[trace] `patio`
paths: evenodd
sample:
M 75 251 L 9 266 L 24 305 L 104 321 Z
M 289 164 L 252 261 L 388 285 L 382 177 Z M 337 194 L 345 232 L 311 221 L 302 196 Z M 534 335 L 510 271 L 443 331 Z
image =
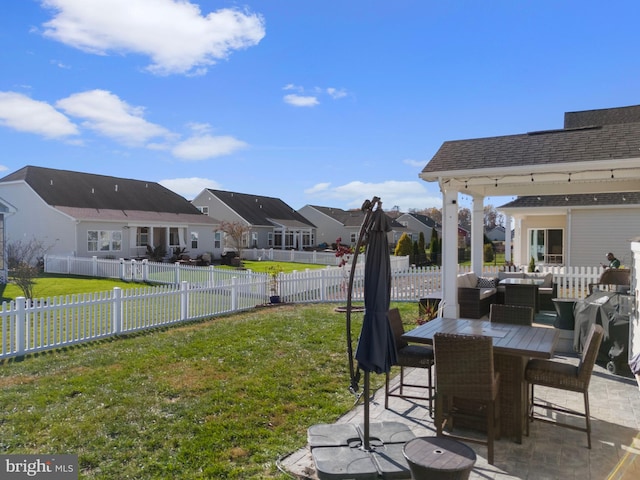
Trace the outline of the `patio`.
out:
M 613 375 L 606 371 L 605 364 L 599 363 L 595 367 L 590 385 L 590 400 L 592 424 L 592 449 L 588 450 L 584 433 L 539 422 L 531 423 L 530 437 L 524 437 L 522 445 L 504 437 L 495 444 L 495 465 L 488 465 L 486 447 L 471 443 L 467 444 L 476 452 L 478 459 L 469 479 L 519 479 L 526 480 L 563 479 L 598 480 L 603 479 L 628 480 L 640 478 L 640 392 L 636 380 L 630 375 Z M 375 392 L 370 403 L 371 422 L 400 422 L 406 424 L 416 436 L 435 436 L 435 427 L 427 409 L 427 402 L 416 402 L 390 397 L 389 410 L 384 410 L 384 388 Z M 309 448 L 305 446 L 281 460 L 281 468 L 300 479 L 318 479 Z M 536 395 L 548 401 L 571 408 L 582 408 L 582 395 L 537 386 Z M 363 422 L 363 407 L 361 403 L 336 422 L 358 424 Z M 558 352 L 554 359 L 577 364 L 577 356 L 567 352 Z M 409 377 L 424 375 L 423 371 L 414 370 L 409 372 Z

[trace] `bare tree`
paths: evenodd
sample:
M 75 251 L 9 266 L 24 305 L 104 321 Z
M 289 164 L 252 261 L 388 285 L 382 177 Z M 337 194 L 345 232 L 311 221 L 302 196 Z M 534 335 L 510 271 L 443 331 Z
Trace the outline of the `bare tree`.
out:
M 430 207 L 432 208 L 425 209 L 419 212 L 420 213 L 430 218 L 435 222 L 438 224 L 442 224 L 442 210 L 435 207 Z
M 470 232 L 471 229 L 471 220 L 472 214 L 470 209 L 465 207 L 461 207 L 458 211 L 458 225 Z
M 42 270 L 44 256 L 48 250 L 43 241 L 34 238 L 29 241 L 22 242 L 22 240 L 11 242 L 7 244 L 7 257 L 9 272 L 9 279 L 15 283 L 22 291 L 25 297 L 31 299 L 34 297 L 35 279 Z
M 504 215 L 498 213 L 493 205 L 485 205 L 484 208 L 484 224 L 487 229 L 490 230 L 498 226 L 504 226 Z
M 240 257 L 240 253 L 243 246 L 243 237 L 249 233 L 250 229 L 249 227 L 239 222 L 232 222 L 222 221 L 219 229 L 225 233 L 225 245 L 228 241 L 230 248 L 234 249 Z

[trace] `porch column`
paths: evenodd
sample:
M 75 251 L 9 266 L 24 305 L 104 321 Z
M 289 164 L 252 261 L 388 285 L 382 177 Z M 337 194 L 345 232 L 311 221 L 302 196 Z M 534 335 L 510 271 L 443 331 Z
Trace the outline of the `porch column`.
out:
M 509 214 L 504 216 L 505 220 L 505 263 L 511 262 L 511 244 L 512 246 L 511 237 L 511 224 L 512 218 Z
M 442 221 L 442 265 L 441 270 L 444 307 L 443 314 L 446 317 L 458 318 L 459 313 L 457 287 L 458 259 L 458 191 L 442 190 L 443 194 Z
M 471 269 L 478 277 L 482 276 L 484 253 L 484 197 L 482 196 L 473 195 L 472 200 L 471 237 Z

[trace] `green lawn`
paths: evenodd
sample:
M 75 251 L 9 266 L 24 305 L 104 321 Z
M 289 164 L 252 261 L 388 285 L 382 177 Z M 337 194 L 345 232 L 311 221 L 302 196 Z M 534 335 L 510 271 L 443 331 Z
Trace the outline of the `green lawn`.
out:
M 23 359 L 0 362 L 0 453 L 56 453 L 79 454 L 81 479 L 204 479 L 219 478 L 240 479 L 291 478 L 276 469 L 276 459 L 305 445 L 308 426 L 333 421 L 353 407 L 354 397 L 350 394 L 345 339 L 345 317 L 328 304 L 267 307 L 186 325 L 29 356 Z M 416 317 L 417 304 L 398 304 L 406 322 Z M 360 330 L 362 314 L 354 314 L 352 333 L 355 342 Z M 384 376 L 372 375 L 373 388 L 383 385 Z
M 128 288 L 134 288 L 142 285 L 113 279 L 109 279 L 77 276 L 73 277 L 61 275 L 49 274 L 43 274 L 35 279 L 34 298 L 42 298 L 81 293 L 90 293 L 111 290 L 115 287 Z M 9 301 L 24 295 L 18 286 L 12 283 L 0 284 L 0 301 Z

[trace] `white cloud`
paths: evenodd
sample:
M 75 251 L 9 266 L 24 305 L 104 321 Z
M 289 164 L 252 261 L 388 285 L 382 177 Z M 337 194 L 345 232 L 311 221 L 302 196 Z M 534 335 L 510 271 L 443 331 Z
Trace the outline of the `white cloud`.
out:
M 41 135 L 47 138 L 62 138 L 79 134 L 78 128 L 67 117 L 45 102 L 34 100 L 22 94 L 13 92 L 0 92 L 0 124 L 15 130 Z
M 172 191 L 190 200 L 200 193 L 206 188 L 220 189 L 221 185 L 217 182 L 211 179 L 196 177 L 192 177 L 190 178 L 180 178 L 160 180 L 158 183 Z
M 230 154 L 240 149 L 247 147 L 247 144 L 231 136 L 214 136 L 206 134 L 191 137 L 182 142 L 178 143 L 172 150 L 173 155 L 183 160 L 192 161 L 197 161 Z
M 302 86 L 299 86 L 291 83 L 284 86 L 282 89 L 286 91 L 294 91 L 298 93 L 287 94 L 283 98 L 284 102 L 297 107 L 314 107 L 320 103 L 319 98 L 321 96 L 328 96 L 335 100 L 336 100 L 346 97 L 348 94 L 345 89 L 339 89 L 331 87 L 327 88 L 314 87 L 310 89 L 306 89 Z M 311 90 L 313 94 L 311 95 L 305 95 L 305 90 Z
M 432 193 L 428 191 L 427 183 L 415 181 L 396 181 L 390 180 L 377 183 L 370 182 L 354 181 L 332 188 L 328 188 L 328 184 L 321 183 L 304 192 L 309 195 L 325 202 L 325 206 L 332 206 L 331 201 L 338 201 L 342 204 L 346 204 L 350 208 L 360 208 L 364 200 L 377 196 L 381 198 L 384 210 L 390 210 L 397 205 L 404 212 L 413 209 L 421 209 L 435 206 L 439 208 L 443 202 L 439 193 Z M 326 185 L 326 188 L 321 188 Z
M 331 184 L 328 182 L 324 182 L 326 183 L 319 183 L 308 189 L 304 190 L 304 193 L 309 195 L 313 195 L 319 193 L 324 192 L 328 190 Z
M 185 0 L 42 0 L 42 5 L 54 11 L 53 18 L 44 24 L 44 35 L 75 48 L 91 53 L 104 55 L 110 52 L 140 54 L 150 56 L 152 63 L 147 70 L 157 74 L 201 74 L 218 60 L 227 58 L 232 51 L 257 45 L 265 35 L 265 20 L 258 14 L 232 9 L 222 9 L 203 15 L 198 5 Z
M 285 102 L 293 106 L 300 107 L 313 107 L 319 104 L 318 99 L 314 96 L 305 96 L 294 94 L 290 94 L 283 97 Z
M 126 145 L 141 145 L 153 138 L 163 136 L 170 136 L 170 132 L 165 128 L 147 121 L 143 117 L 144 111 L 143 107 L 135 107 L 131 106 L 112 93 L 104 90 L 94 90 L 74 94 L 64 99 L 60 100 L 55 104 L 69 115 L 84 119 L 83 126 Z
M 405 159 L 404 161 L 403 159 L 403 163 L 412 167 L 419 168 L 422 170 L 426 165 L 428 162 L 424 160 Z
M 347 96 L 347 94 L 346 90 L 342 89 L 338 89 L 330 87 L 326 89 L 327 93 L 334 99 L 338 99 L 343 98 Z

